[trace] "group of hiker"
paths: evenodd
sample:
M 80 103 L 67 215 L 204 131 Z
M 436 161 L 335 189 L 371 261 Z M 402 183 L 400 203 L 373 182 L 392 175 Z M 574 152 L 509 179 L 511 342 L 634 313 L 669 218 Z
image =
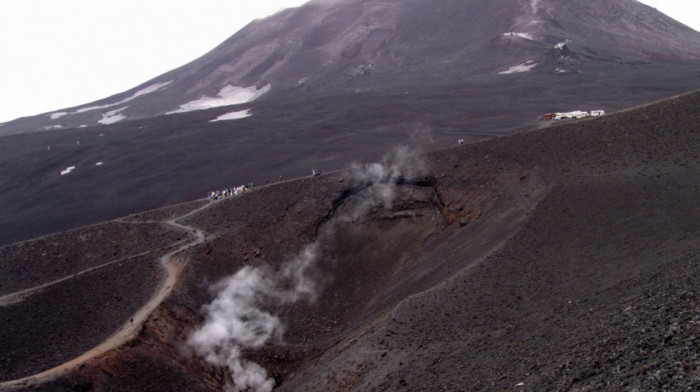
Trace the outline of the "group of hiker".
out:
M 237 196 L 247 191 L 252 187 L 252 183 L 248 185 L 242 185 L 238 187 L 234 187 L 216 191 L 212 191 L 208 193 L 208 200 L 218 200 L 227 197 L 233 196 Z
M 238 196 L 254 187 L 252 181 L 251 183 L 237 187 L 228 188 L 223 190 L 213 191 L 208 192 L 207 197 L 210 200 L 217 200 L 232 196 Z M 312 169 L 312 176 L 320 176 L 322 172 Z M 281 182 L 284 176 L 280 175 L 278 180 Z M 269 185 L 269 180 L 265 180 L 265 185 Z

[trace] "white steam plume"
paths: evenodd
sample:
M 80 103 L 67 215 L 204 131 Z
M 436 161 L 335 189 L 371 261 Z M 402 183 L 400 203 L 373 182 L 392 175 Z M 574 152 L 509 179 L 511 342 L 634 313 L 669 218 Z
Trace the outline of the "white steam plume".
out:
M 252 391 L 262 392 L 271 391 L 276 383 L 260 365 L 243 358 L 241 350 L 261 347 L 270 340 L 281 341 L 284 330 L 284 326 L 278 317 L 265 310 L 266 306 L 271 304 L 284 305 L 304 300 L 313 303 L 319 294 L 320 286 L 312 277 L 319 259 L 323 242 L 333 235 L 337 223 L 355 220 L 365 215 L 372 208 L 379 206 L 390 207 L 394 197 L 396 184 L 400 179 L 409 180 L 425 172 L 425 166 L 406 146 L 398 149 L 389 157 L 385 157 L 382 162 L 353 167 L 351 177 L 366 184 L 367 188 L 358 193 L 356 202 L 347 212 L 334 217 L 320 233 L 318 238 L 314 243 L 307 245 L 299 255 L 283 263 L 276 270 L 268 266 L 259 267 L 245 266 L 233 275 L 224 279 L 211 288 L 218 295 L 212 302 L 202 308 L 205 318 L 204 323 L 195 330 L 188 340 L 188 344 L 211 364 L 228 368 L 232 375 L 232 385 L 225 386 L 227 391 Z
M 277 317 L 264 310 L 264 306 L 272 300 L 283 305 L 305 299 L 311 302 L 316 300 L 318 290 L 315 283 L 310 277 L 309 271 L 315 264 L 319 254 L 318 241 L 309 245 L 295 258 L 283 264 L 280 270 L 274 272 L 268 268 L 245 266 L 236 273 L 213 286 L 212 290 L 218 293 L 214 301 L 203 307 L 205 322 L 190 336 L 188 343 L 211 364 L 227 367 L 232 372 L 233 384 L 226 389 L 233 391 L 271 391 L 274 386 L 274 380 L 268 377 L 266 370 L 257 364 L 242 358 L 241 349 L 262 347 L 270 339 L 281 339 L 285 328 Z

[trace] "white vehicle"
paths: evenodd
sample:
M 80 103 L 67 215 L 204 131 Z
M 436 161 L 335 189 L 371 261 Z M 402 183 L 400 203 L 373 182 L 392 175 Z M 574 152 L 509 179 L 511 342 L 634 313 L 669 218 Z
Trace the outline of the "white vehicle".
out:
M 574 118 L 578 119 L 586 117 L 590 116 L 589 115 L 589 113 L 584 111 L 572 111 L 574 112 L 569 112 L 555 113 L 554 118 L 555 120 L 566 119 L 570 119 Z

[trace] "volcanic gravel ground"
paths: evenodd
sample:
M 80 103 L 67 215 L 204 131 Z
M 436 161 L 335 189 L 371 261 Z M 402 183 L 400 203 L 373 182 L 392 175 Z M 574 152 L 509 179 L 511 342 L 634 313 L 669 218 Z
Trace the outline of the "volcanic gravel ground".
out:
M 119 219 L 119 221 L 129 223 L 144 223 L 165 221 L 170 219 L 174 219 L 207 204 L 208 200 L 194 200 L 196 201 L 187 202 L 159 209 L 136 214 Z
M 0 248 L 0 296 L 46 283 L 106 263 L 169 246 L 176 242 L 185 240 L 189 237 L 180 231 L 171 229 L 161 223 L 131 224 L 116 222 L 108 222 L 103 224 L 83 228 L 55 235 L 48 236 L 25 242 L 13 244 Z
M 52 286 L 32 295 L 18 303 L 0 307 L 0 329 L 4 335 L 0 342 L 0 350 L 3 354 L 0 370 L 1 380 L 9 380 L 31 375 L 74 358 L 102 342 L 123 324 L 128 323 L 130 318 L 153 294 L 164 274 L 156 254 L 115 264 Z
M 399 180 L 390 206 L 376 206 L 355 220 L 345 221 L 333 218 L 352 212 L 371 192 L 370 186 L 347 171 L 265 187 L 215 203 L 181 222 L 205 231 L 209 241 L 191 248 L 176 287 L 146 323 L 138 337 L 117 350 L 85 363 L 79 370 L 39 386 L 37 390 L 145 390 L 171 390 L 176 380 L 191 390 L 222 390 L 228 377 L 225 369 L 213 367 L 184 349 L 188 335 L 202 320 L 200 308 L 212 300 L 211 284 L 247 265 L 280 265 L 313 241 L 322 240 L 318 269 L 313 275 L 322 288 L 317 304 L 268 305 L 287 326 L 283 341 L 272 341 L 259 350 L 245 350 L 244 355 L 266 367 L 281 390 L 684 390 L 696 390 L 700 379 L 698 357 L 698 271 L 700 231 L 700 145 L 699 122 L 700 92 L 600 118 L 573 122 L 543 130 L 503 137 L 416 157 L 414 164 L 424 163 L 428 171 L 417 178 Z M 59 317 L 53 325 L 55 335 L 72 327 Z M 86 296 L 80 305 L 92 309 L 105 301 Z M 69 307 L 65 301 L 52 301 L 54 307 Z M 128 269 L 117 269 L 115 276 L 129 273 Z M 151 216 L 172 216 L 164 211 Z
M 690 390 L 698 387 L 698 344 L 693 335 L 697 328 L 697 283 L 698 264 L 696 215 L 689 214 L 698 203 L 678 204 L 691 190 L 678 179 L 645 182 L 641 188 L 614 177 L 594 186 L 556 188 L 521 230 L 502 250 L 476 266 L 456 275 L 445 284 L 405 301 L 392 313 L 391 320 L 361 344 L 340 355 L 319 359 L 338 363 L 330 366 L 330 374 L 345 374 L 361 367 L 363 376 L 354 387 L 363 390 L 427 390 L 443 389 L 506 390 L 523 381 L 527 390 L 628 388 Z M 308 380 L 314 389 L 332 388 L 334 384 L 325 385 Z M 657 189 L 670 189 L 665 195 L 659 195 Z M 655 320 L 643 320 L 641 313 Z

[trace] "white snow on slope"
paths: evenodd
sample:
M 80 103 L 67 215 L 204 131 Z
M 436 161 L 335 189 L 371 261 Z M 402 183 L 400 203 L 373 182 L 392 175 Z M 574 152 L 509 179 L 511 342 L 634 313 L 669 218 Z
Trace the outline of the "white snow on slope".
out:
M 525 72 L 529 71 L 538 65 L 539 64 L 533 61 L 534 60 L 530 60 L 526 62 L 518 65 L 512 66 L 508 69 L 498 73 L 501 74 L 508 74 Z
M 553 48 L 558 50 L 562 50 L 564 47 L 566 45 L 571 42 L 568 39 L 563 42 L 557 43 Z
M 222 121 L 229 120 L 234 120 L 243 118 L 251 116 L 250 109 L 246 109 L 246 110 L 227 113 L 220 116 L 215 119 L 209 121 L 212 122 Z
M 272 86 L 269 84 L 259 89 L 255 86 L 247 87 L 242 87 L 227 85 L 221 89 L 216 97 L 203 96 L 202 98 L 180 105 L 180 108 L 166 113 L 167 114 L 179 113 L 207 109 L 216 107 L 247 103 L 255 100 L 269 91 Z
M 106 104 L 108 105 L 93 106 L 85 108 L 82 108 L 70 113 L 71 114 L 76 114 L 95 110 L 108 108 L 113 106 L 117 104 Z
M 103 165 L 103 162 L 98 162 L 94 165 L 99 166 Z
M 44 126 L 43 129 L 46 130 L 50 130 L 61 129 L 64 127 L 61 125 L 52 125 L 48 126 Z
M 126 106 L 121 108 L 113 110 L 107 112 L 102 115 L 103 116 L 101 120 L 98 120 L 98 123 L 103 124 L 112 124 L 122 120 L 127 117 L 119 112 L 124 110 L 129 106 Z
M 56 112 L 49 115 L 52 120 L 55 120 L 60 118 L 68 114 L 67 112 Z
M 166 87 L 174 81 L 170 79 L 170 81 L 158 83 L 148 86 L 140 90 L 135 93 L 130 97 L 120 102 L 123 103 L 134 99 L 140 96 L 152 93 Z
M 96 106 L 92 106 L 84 108 L 79 109 L 74 112 L 70 113 L 71 114 L 81 113 L 94 110 L 107 108 L 125 103 L 130 101 L 140 96 L 148 94 L 159 90 L 164 88 L 172 83 L 172 79 L 171 81 L 158 83 L 151 85 L 140 90 L 135 93 L 131 96 L 118 102 L 110 104 Z
M 527 33 L 513 32 L 507 32 L 502 34 L 505 36 L 512 37 L 517 37 L 529 40 L 535 40 L 535 38 L 531 35 Z
M 60 175 L 65 175 L 71 173 L 75 168 L 75 166 L 70 166 L 64 170 L 60 172 Z

